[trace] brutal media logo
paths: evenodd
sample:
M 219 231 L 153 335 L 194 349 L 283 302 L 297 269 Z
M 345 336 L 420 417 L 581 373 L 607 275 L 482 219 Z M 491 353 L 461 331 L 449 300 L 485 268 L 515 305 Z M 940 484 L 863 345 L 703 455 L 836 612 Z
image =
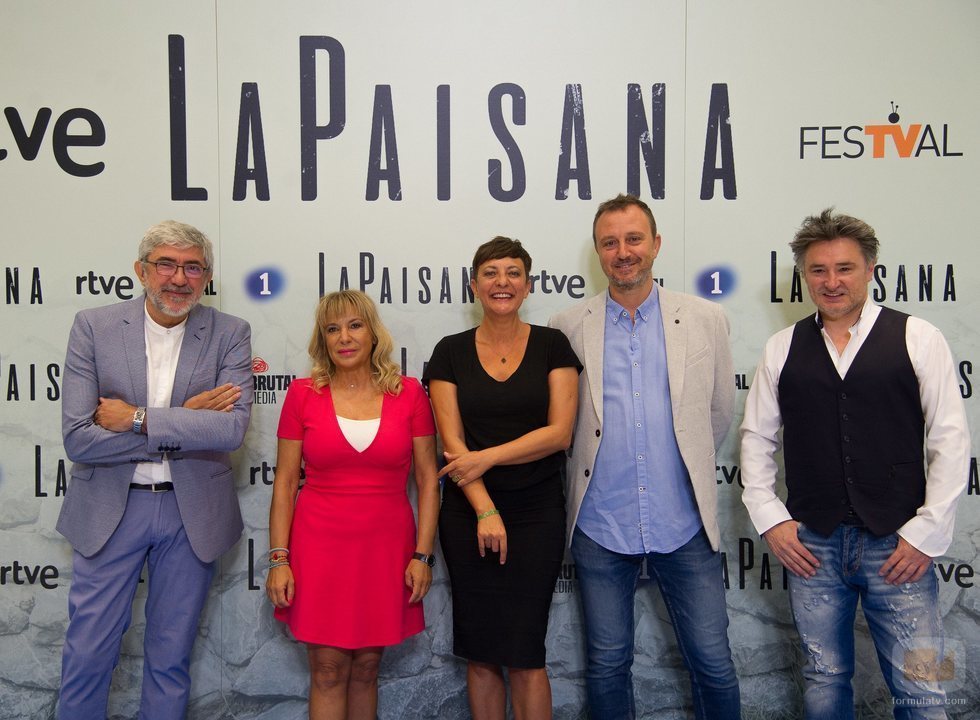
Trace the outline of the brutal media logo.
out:
M 799 137 L 799 159 L 855 159 L 868 156 L 868 150 L 872 159 L 934 157 L 938 158 L 961 157 L 964 153 L 951 150 L 951 134 L 949 124 L 913 122 L 902 126 L 899 105 L 892 101 L 886 124 L 801 126 Z
M 289 374 L 268 374 L 269 366 L 267 362 L 258 356 L 252 358 L 252 366 L 254 385 L 253 405 L 277 404 L 277 391 L 284 391 L 297 376 Z

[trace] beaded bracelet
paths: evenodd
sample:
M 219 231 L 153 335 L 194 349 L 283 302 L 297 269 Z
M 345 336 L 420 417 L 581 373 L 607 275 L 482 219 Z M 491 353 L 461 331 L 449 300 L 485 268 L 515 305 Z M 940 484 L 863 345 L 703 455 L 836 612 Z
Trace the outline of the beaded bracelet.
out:
M 495 515 L 499 515 L 499 511 L 495 508 L 486 511 L 477 515 L 477 521 L 485 519 Z
M 270 570 L 277 567 L 285 566 L 289 566 L 289 560 L 281 560 L 283 561 L 271 562 L 269 568 Z

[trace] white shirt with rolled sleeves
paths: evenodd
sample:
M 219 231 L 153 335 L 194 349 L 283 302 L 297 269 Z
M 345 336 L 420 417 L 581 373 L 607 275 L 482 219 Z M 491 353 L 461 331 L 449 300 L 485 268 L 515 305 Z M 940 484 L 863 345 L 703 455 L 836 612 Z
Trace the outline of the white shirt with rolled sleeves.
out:
M 925 456 L 927 465 L 925 501 L 914 516 L 896 532 L 912 546 L 931 557 L 941 556 L 951 544 L 957 503 L 967 484 L 970 458 L 970 438 L 965 410 L 954 368 L 951 351 L 941 332 L 925 320 L 909 316 L 906 327 L 906 346 L 918 382 L 926 434 Z M 761 535 L 776 525 L 793 518 L 776 493 L 777 464 L 774 456 L 781 446 L 780 431 L 782 424 L 778 394 L 779 379 L 792 342 L 794 325 L 775 334 L 768 340 L 747 397 L 741 429 L 741 470 L 744 489 L 742 498 L 755 528 Z M 881 309 L 868 298 L 863 308 L 861 317 L 850 329 L 851 336 L 843 353 L 839 353 L 827 333 L 822 331 L 826 347 L 841 377 L 845 375 L 878 317 Z

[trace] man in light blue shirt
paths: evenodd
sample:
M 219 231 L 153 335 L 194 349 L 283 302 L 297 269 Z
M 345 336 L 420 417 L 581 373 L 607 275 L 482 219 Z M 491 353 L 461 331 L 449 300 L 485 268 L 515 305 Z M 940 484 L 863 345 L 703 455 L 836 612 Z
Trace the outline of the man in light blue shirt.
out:
M 587 642 L 587 692 L 593 720 L 621 720 L 635 717 L 632 684 L 634 597 L 643 564 L 661 589 L 692 684 L 692 697 L 696 718 L 727 719 L 740 717 L 739 691 L 727 635 L 728 626 L 716 514 L 715 450 L 727 434 L 734 410 L 734 377 L 726 317 L 719 305 L 692 296 L 663 289 L 654 282 L 651 268 L 662 244 L 650 207 L 636 197 L 621 195 L 599 206 L 593 225 L 594 246 L 609 283 L 608 290 L 554 316 L 550 324 L 564 331 L 585 367 L 580 376 L 579 412 L 568 468 L 569 535 L 579 583 Z

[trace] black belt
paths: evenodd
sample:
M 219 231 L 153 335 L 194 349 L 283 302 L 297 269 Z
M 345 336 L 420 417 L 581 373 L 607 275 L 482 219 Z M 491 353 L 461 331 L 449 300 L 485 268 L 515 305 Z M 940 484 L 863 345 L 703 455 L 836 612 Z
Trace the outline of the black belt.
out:
M 132 490 L 139 490 L 148 491 L 156 493 L 160 493 L 172 491 L 174 487 L 172 482 L 165 482 L 161 483 L 151 484 L 131 483 L 129 487 Z

